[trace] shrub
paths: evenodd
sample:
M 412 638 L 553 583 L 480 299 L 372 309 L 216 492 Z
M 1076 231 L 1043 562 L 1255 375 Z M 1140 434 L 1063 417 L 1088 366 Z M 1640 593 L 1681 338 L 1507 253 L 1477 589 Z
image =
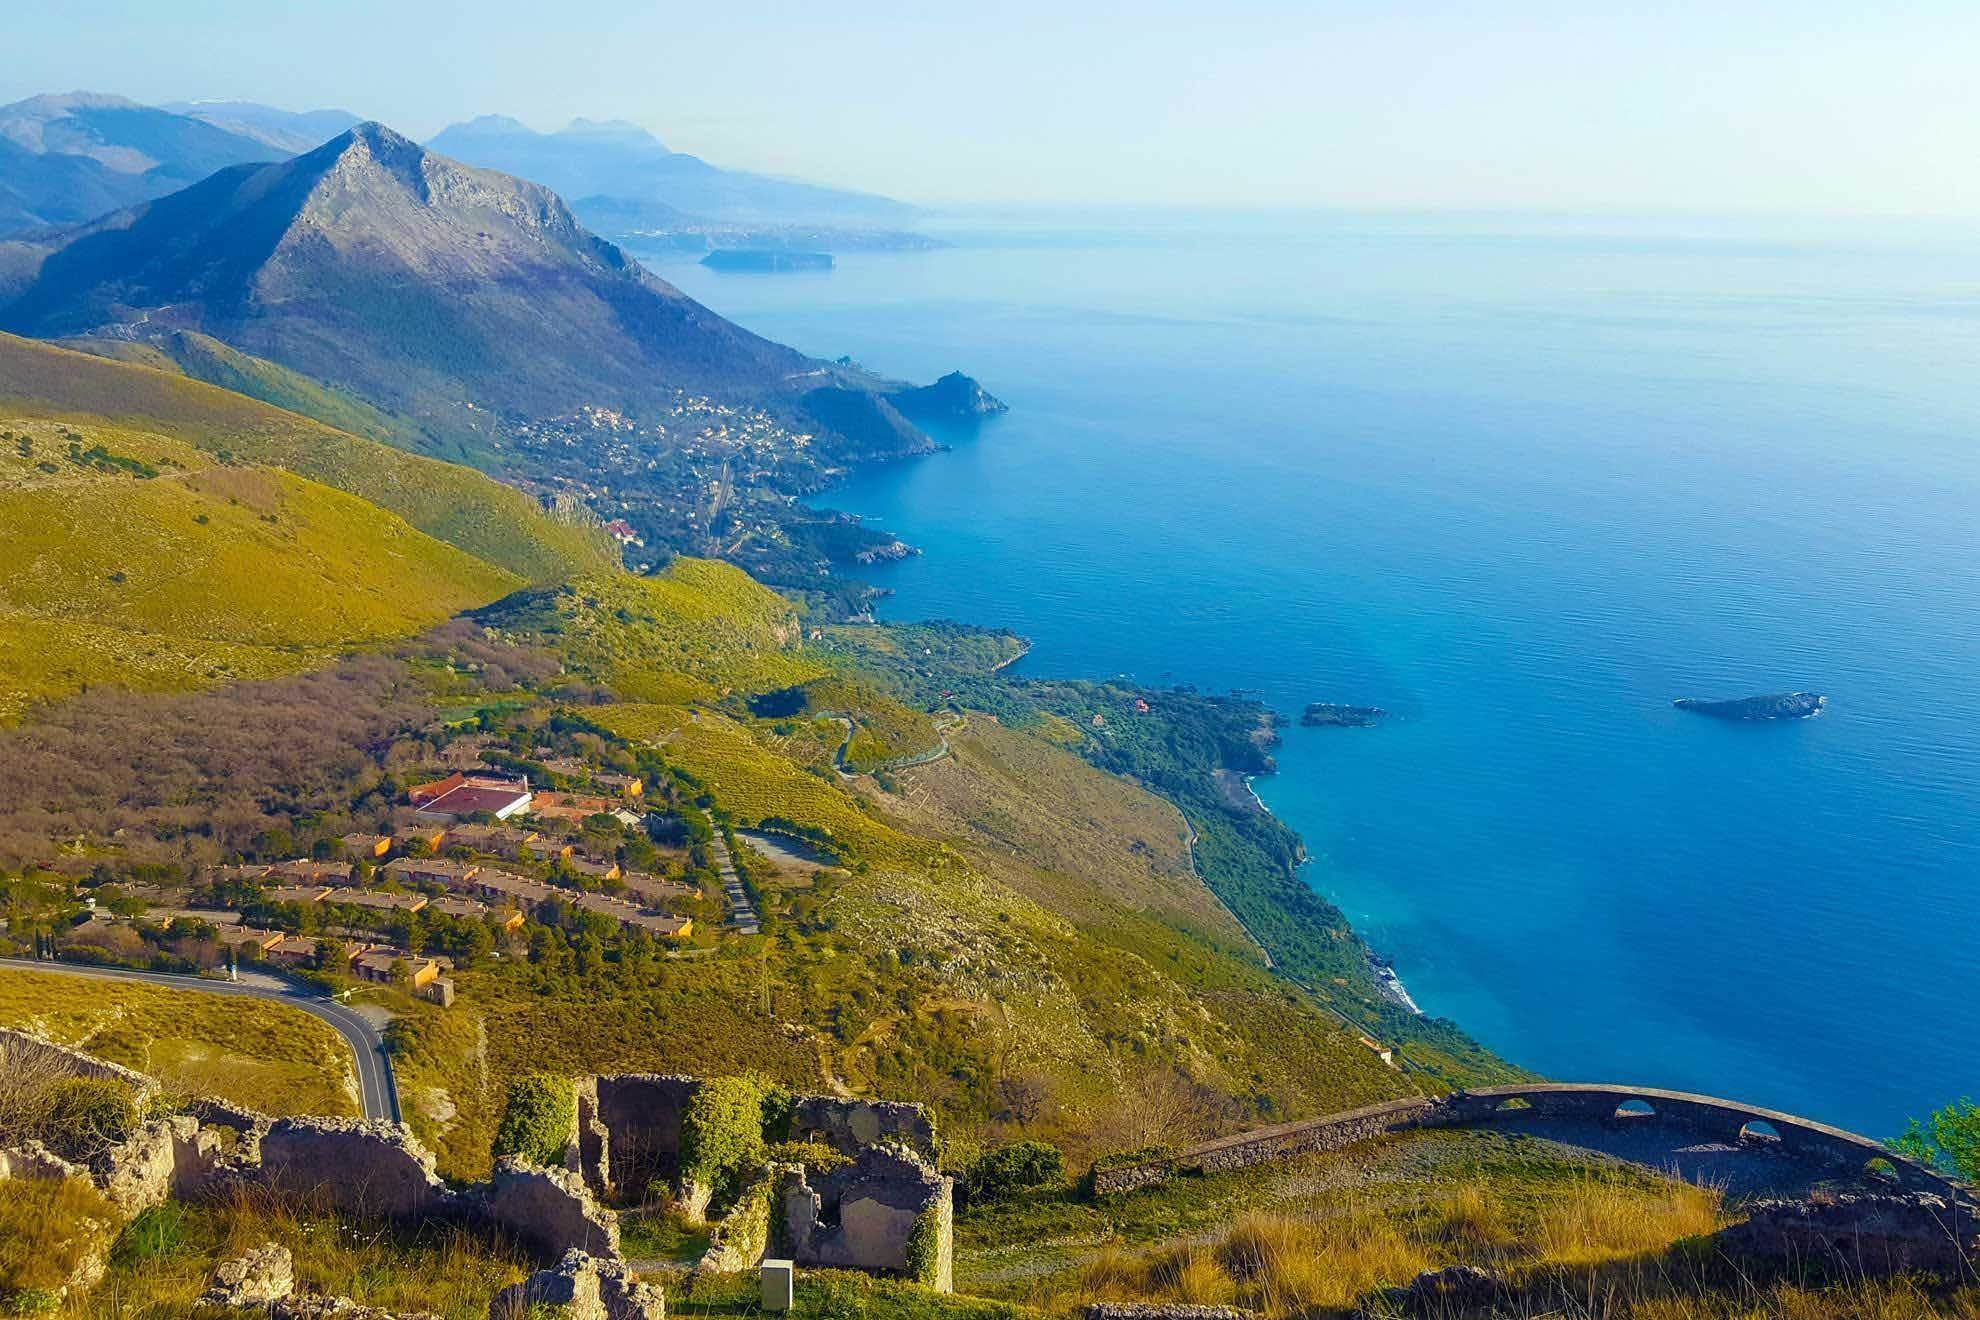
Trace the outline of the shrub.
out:
M 771 1163 L 800 1164 L 813 1173 L 827 1172 L 850 1165 L 853 1161 L 851 1157 L 823 1143 L 798 1141 L 784 1141 L 771 1144 L 766 1148 L 765 1159 Z
M 574 1135 L 574 1086 L 571 1078 L 548 1074 L 531 1074 L 515 1079 L 508 1089 L 503 1116 L 491 1147 L 494 1159 L 513 1156 L 544 1167 L 559 1166 Z
M 40 1122 L 41 1138 L 53 1151 L 72 1161 L 84 1162 L 131 1137 L 137 1125 L 138 1117 L 130 1089 L 123 1083 L 105 1078 L 69 1077 L 49 1087 L 45 1114 Z
M 966 1193 L 972 1202 L 994 1202 L 1043 1187 L 1062 1184 L 1065 1177 L 1064 1157 L 1058 1148 L 1039 1141 L 1020 1141 L 984 1152 L 969 1165 L 965 1177 Z
M 940 1282 L 942 1262 L 943 1222 L 943 1207 L 931 1206 L 917 1214 L 906 1242 L 907 1273 L 910 1278 L 923 1284 L 933 1286 Z
M 1967 1098 L 1936 1111 L 1924 1124 L 1913 1118 L 1905 1135 L 1890 1143 L 1893 1149 L 1921 1163 L 1972 1181 L 1980 1181 L 1980 1105 Z
M 751 1077 L 725 1077 L 706 1080 L 696 1090 L 683 1115 L 681 1143 L 681 1175 L 717 1189 L 732 1182 L 740 1171 L 764 1158 L 763 1103 L 768 1087 L 759 1079 Z

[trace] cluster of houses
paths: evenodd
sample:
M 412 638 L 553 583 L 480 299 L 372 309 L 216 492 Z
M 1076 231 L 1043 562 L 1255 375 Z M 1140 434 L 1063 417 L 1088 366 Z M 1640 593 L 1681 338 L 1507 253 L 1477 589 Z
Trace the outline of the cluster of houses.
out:
M 368 909 L 380 914 L 425 912 L 490 923 L 500 931 L 521 928 L 528 910 L 553 898 L 610 918 L 623 927 L 679 940 L 693 934 L 693 920 L 664 910 L 667 903 L 699 897 L 699 889 L 654 875 L 625 871 L 613 860 L 584 856 L 572 841 L 530 828 L 538 822 L 577 825 L 602 813 L 631 826 L 641 819 L 628 805 L 643 796 L 637 777 L 599 771 L 573 758 L 546 762 L 551 773 L 619 795 L 533 790 L 527 780 L 469 765 L 406 791 L 414 820 L 387 833 L 359 832 L 341 835 L 343 858 L 209 867 L 207 881 L 252 883 L 267 903 Z M 326 948 L 341 951 L 354 978 L 399 983 L 444 1006 L 455 996 L 449 960 L 364 941 L 345 944 L 242 924 L 230 913 L 170 906 L 184 897 L 133 885 L 130 894 L 152 905 L 152 919 L 181 917 L 213 923 L 231 962 L 258 961 L 295 967 L 316 967 Z M 584 889 L 555 885 L 489 863 L 545 864 L 575 877 Z M 398 883 L 387 889 L 361 887 L 367 873 Z M 129 925 L 99 912 L 93 926 Z M 345 921 L 346 934 L 364 923 Z

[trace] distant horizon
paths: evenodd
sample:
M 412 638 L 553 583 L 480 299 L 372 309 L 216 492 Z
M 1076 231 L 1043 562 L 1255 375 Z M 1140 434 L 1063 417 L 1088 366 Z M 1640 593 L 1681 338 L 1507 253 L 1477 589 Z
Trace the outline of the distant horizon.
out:
M 1484 14 L 1419 0 L 1373 12 L 1342 0 L 1244 0 L 1213 15 L 1175 0 L 1154 0 L 1131 17 L 1019 0 L 995 13 L 879 0 L 854 12 L 820 13 L 760 0 L 714 10 L 602 0 L 550 27 L 515 0 L 492 0 L 474 9 L 365 0 L 284 13 L 244 0 L 215 0 L 190 16 L 124 0 L 83 0 L 17 16 L 0 100 L 68 87 L 106 88 L 148 104 L 191 98 L 345 109 L 425 140 L 447 125 L 495 112 L 540 129 L 582 118 L 637 123 L 670 147 L 733 168 L 880 194 L 932 207 L 995 205 L 1586 211 L 1980 217 L 1980 180 L 1957 165 L 1980 152 L 1980 96 L 1966 54 L 1980 45 L 1980 10 L 1939 0 L 1872 15 L 1835 0 L 1668 9 L 1526 0 Z
M 1711 209 L 1615 204 L 1568 208 L 1512 202 L 1393 203 L 1339 200 L 1262 202 L 1161 199 L 1042 199 L 954 198 L 932 203 L 912 195 L 882 194 L 926 212 L 928 218 L 1055 218 L 1166 215 L 1209 218 L 1287 218 L 1299 216 L 1376 216 L 1446 220 L 1469 219 L 1739 223 L 1780 222 L 1963 224 L 1980 220 L 1980 206 L 1971 211 L 1816 210 L 1760 207 Z M 497 109 L 451 118 L 432 128 L 408 128 L 395 121 L 341 105 L 291 105 L 232 96 L 169 96 L 150 100 L 105 87 L 42 88 L 24 93 L 0 92 L 0 107 L 37 97 L 81 95 L 119 97 L 150 108 L 247 104 L 298 114 L 338 113 L 380 124 L 425 146 L 447 129 L 487 118 L 516 122 L 536 134 L 553 135 L 582 123 L 601 126 L 621 123 L 651 135 L 670 151 L 698 157 L 723 168 L 749 169 L 672 142 L 665 133 L 630 119 L 579 114 L 549 128 Z M 770 177 L 866 191 L 843 181 L 798 173 L 752 170 Z

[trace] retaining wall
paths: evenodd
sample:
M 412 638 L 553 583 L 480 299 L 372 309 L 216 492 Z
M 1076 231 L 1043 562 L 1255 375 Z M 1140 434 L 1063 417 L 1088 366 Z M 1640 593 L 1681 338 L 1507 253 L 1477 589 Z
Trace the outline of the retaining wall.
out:
M 1340 1149 L 1374 1137 L 1418 1128 L 1518 1122 L 1523 1118 L 1564 1118 L 1605 1123 L 1670 1125 L 1709 1141 L 1735 1145 L 1763 1140 L 1786 1157 L 1846 1174 L 1862 1174 L 1873 1160 L 1887 1166 L 1901 1188 L 1972 1201 L 1973 1191 L 1864 1137 L 1793 1115 L 1715 1098 L 1653 1088 L 1571 1084 L 1530 1084 L 1487 1088 L 1440 1097 L 1419 1097 L 1383 1103 L 1339 1114 L 1242 1133 L 1195 1146 L 1170 1157 L 1092 1172 L 1093 1191 L 1102 1195 L 1152 1185 L 1180 1172 L 1219 1172 L 1317 1151 Z M 1773 1133 L 1764 1137 L 1748 1125 L 1765 1123 Z M 1647 1107 L 1648 1113 L 1624 1113 L 1624 1105 Z

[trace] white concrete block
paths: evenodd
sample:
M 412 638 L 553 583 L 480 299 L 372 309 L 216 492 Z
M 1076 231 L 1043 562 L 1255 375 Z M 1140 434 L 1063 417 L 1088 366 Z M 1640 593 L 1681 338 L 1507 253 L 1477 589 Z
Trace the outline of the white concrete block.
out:
M 793 1261 L 765 1259 L 760 1266 L 761 1304 L 763 1311 L 788 1312 L 793 1307 L 795 1270 Z

